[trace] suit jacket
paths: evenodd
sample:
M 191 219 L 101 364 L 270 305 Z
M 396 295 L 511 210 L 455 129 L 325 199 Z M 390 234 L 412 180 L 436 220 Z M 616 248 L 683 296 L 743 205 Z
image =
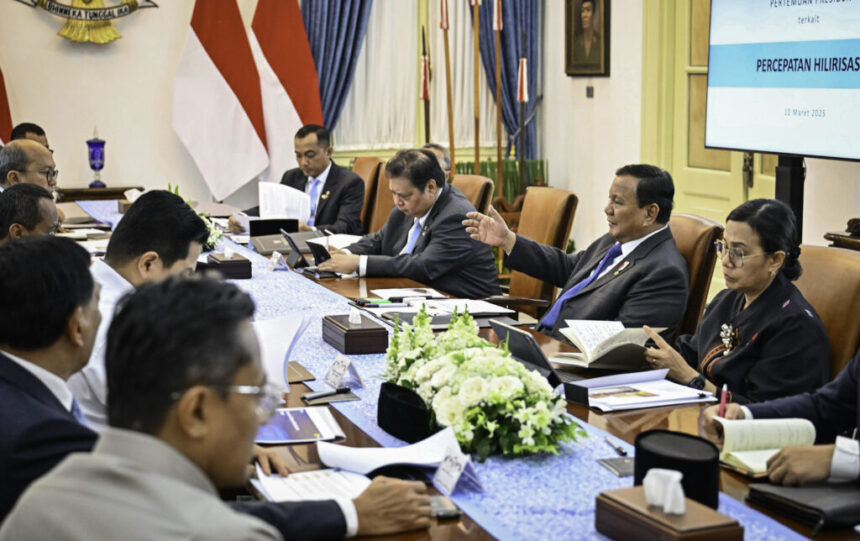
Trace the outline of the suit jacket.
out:
M 429 213 L 419 238 L 411 254 L 400 254 L 407 241 L 408 234 L 414 223 L 414 218 L 393 207 L 387 221 L 380 231 L 365 236 L 348 248 L 353 254 L 368 255 L 366 271 L 368 276 L 407 277 L 454 296 L 462 298 L 478 298 L 494 295 L 500 292 L 494 258 L 490 247 L 470 238 L 461 223 L 466 213 L 476 210 L 457 188 L 446 183 Z
M 0 523 L 5 518 L 21 494 L 32 481 L 42 476 L 70 453 L 90 451 L 97 438 L 96 433 L 79 424 L 73 416 L 38 378 L 0 352 Z
M 853 428 L 860 426 L 860 349 L 855 356 L 833 381 L 826 384 L 813 393 L 805 393 L 760 403 L 747 405 L 754 418 L 788 418 L 797 417 L 809 419 L 816 427 L 816 443 L 832 443 L 838 435 L 851 432 Z
M 731 393 L 731 400 L 739 403 L 758 402 L 815 390 L 829 380 L 829 341 L 821 320 L 800 292 L 783 274 L 779 273 L 768 288 L 749 306 L 743 310 L 745 299 L 743 293 L 727 290 L 720 292 L 709 305 L 694 334 L 681 336 L 676 348 L 689 364 L 703 374 L 719 388 L 725 383 Z M 723 324 L 729 324 L 736 333 L 732 350 L 725 355 L 726 346 L 722 343 L 721 328 Z
M 72 453 L 89 453 L 99 437 L 95 432 L 81 425 L 69 411 L 65 409 L 47 387 L 29 372 L 0 353 L 0 523 L 4 520 L 24 491 L 33 483 Z M 231 506 L 238 511 L 255 516 L 272 525 L 287 539 L 323 539 L 342 538 L 346 530 L 345 520 L 339 506 L 333 500 L 320 502 L 240 503 Z
M 322 188 L 315 214 L 315 220 L 314 224 L 317 229 L 325 229 L 333 233 L 362 234 L 363 230 L 360 217 L 364 202 L 365 185 L 363 180 L 353 172 L 332 162 L 330 171 Z M 308 182 L 308 178 L 298 167 L 285 172 L 281 180 L 281 184 L 287 185 L 304 192 Z
M 558 329 L 566 327 L 564 319 L 618 320 L 628 327 L 638 327 L 645 324 L 656 327 L 667 327 L 663 337 L 673 337 L 685 309 L 689 291 L 689 280 L 686 262 L 677 249 L 671 231 L 667 228 L 646 239 L 612 269 L 566 301 L 553 328 L 538 327 L 541 331 L 548 332 L 556 339 L 567 341 Z M 518 235 L 513 250 L 505 259 L 505 265 L 514 270 L 518 270 L 567 290 L 590 275 L 616 240 L 607 233 L 598 239 L 585 250 L 570 255 L 556 248 L 541 245 L 527 238 Z

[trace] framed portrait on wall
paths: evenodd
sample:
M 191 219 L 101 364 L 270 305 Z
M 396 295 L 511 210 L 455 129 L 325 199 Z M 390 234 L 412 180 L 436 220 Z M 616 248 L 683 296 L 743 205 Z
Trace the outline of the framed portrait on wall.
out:
M 565 0 L 565 15 L 566 19 L 565 28 L 565 71 L 568 76 L 609 76 L 610 42 L 610 0 Z

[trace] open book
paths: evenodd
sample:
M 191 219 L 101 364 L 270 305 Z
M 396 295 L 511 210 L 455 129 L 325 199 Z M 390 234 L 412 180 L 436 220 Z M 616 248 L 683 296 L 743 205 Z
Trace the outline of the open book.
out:
M 608 368 L 634 370 L 642 368 L 644 361 L 644 344 L 650 339 L 642 328 L 625 328 L 621 322 L 613 321 L 579 320 L 564 320 L 567 326 L 559 331 L 572 343 L 580 349 L 580 353 L 566 353 L 554 355 L 552 361 L 560 364 L 593 368 Z M 653 329 L 658 333 L 664 331 L 664 327 Z
M 791 445 L 813 445 L 816 434 L 814 426 L 809 420 L 797 418 L 775 419 L 731 420 L 715 416 L 715 421 L 721 425 L 723 432 L 723 446 L 721 456 L 721 461 L 745 474 L 754 476 L 766 474 L 767 461 L 783 447 Z

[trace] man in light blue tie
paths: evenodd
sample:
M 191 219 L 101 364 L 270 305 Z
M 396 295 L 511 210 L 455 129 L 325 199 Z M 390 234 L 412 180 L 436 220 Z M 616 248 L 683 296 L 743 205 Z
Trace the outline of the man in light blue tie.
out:
M 445 176 L 435 155 L 427 149 L 402 150 L 385 165 L 395 206 L 382 230 L 366 236 L 348 248 L 348 253 L 335 253 L 332 258 L 320 265 L 320 269 L 348 273 L 358 271 L 361 276 L 407 277 L 451 295 L 463 298 L 476 298 L 490 296 L 499 293 L 498 276 L 490 248 L 470 238 L 460 224 L 467 214 L 476 210 L 459 190 L 445 181 Z
M 609 190 L 609 200 L 604 209 L 610 231 L 582 251 L 568 255 L 557 248 L 544 246 L 510 231 L 499 214 L 491 207 L 489 216 L 474 212 L 463 223 L 472 238 L 493 246 L 501 246 L 505 252 L 505 266 L 525 273 L 563 288 L 563 292 L 540 321 L 539 329 L 561 340 L 566 340 L 558 329 L 566 327 L 565 319 L 619 320 L 627 327 L 639 327 L 645 324 L 667 328 L 663 335 L 672 339 L 686 307 L 689 288 L 688 268 L 685 261 L 678 251 L 668 224 L 673 205 L 674 185 L 669 173 L 655 166 L 640 164 L 619 168 Z

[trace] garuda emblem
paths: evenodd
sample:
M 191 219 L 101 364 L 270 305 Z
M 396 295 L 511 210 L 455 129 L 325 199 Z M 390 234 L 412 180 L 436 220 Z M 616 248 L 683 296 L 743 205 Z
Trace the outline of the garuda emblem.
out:
M 118 4 L 111 7 L 105 7 L 104 0 L 71 0 L 71 5 L 52 0 L 16 0 L 31 7 L 40 7 L 53 14 L 67 19 L 65 25 L 57 34 L 75 42 L 91 42 L 101 44 L 105 44 L 122 37 L 113 26 L 111 20 L 127 16 L 141 8 L 158 7 L 153 0 L 123 0 Z

